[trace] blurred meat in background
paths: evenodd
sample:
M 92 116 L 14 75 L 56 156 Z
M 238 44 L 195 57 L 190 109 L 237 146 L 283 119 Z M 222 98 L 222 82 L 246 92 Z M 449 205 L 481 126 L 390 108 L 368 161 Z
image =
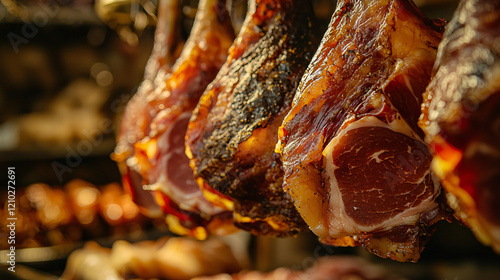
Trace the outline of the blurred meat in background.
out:
M 16 230 L 16 248 L 30 248 L 69 244 L 101 237 L 132 235 L 139 236 L 146 230 L 155 226 L 161 228 L 163 221 L 147 219 L 140 213 L 138 208 L 132 201 L 129 195 L 125 194 L 119 184 L 111 183 L 99 188 L 88 182 L 81 180 L 72 180 L 63 187 L 55 187 L 40 183 L 33 184 L 16 192 L 18 202 Z M 7 203 L 4 203 L 1 224 L 2 231 L 7 232 L 8 218 Z M 1 243 L 0 249 L 6 249 L 10 247 L 8 243 Z M 2 195 L 1 201 L 7 201 L 6 196 Z

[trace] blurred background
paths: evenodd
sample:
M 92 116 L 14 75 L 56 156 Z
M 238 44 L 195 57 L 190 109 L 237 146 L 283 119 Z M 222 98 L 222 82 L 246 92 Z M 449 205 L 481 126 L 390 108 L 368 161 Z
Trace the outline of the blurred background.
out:
M 109 246 L 119 238 L 131 241 L 154 239 L 169 234 L 163 221 L 145 218 L 121 188 L 118 168 L 110 158 L 115 144 L 115 131 L 124 107 L 142 81 L 145 66 L 151 52 L 156 21 L 157 0 L 1 0 L 0 9 L 0 130 L 0 170 L 5 173 L 8 167 L 16 167 L 16 197 L 20 213 L 16 233 L 18 265 L 33 269 L 51 279 L 62 274 L 69 253 L 89 240 L 97 241 L 101 246 Z M 278 239 L 252 238 L 248 246 L 253 267 L 266 270 L 281 266 L 308 267 L 311 258 L 326 255 L 359 255 L 378 263 L 409 279 L 479 279 L 499 279 L 500 271 L 496 266 L 500 259 L 492 250 L 479 244 L 469 230 L 455 223 L 442 222 L 423 254 L 419 264 L 401 264 L 375 257 L 358 248 L 337 248 L 321 246 L 311 234 L 303 234 L 296 238 Z M 416 2 L 429 17 L 449 20 L 458 3 L 456 0 L 421 0 Z M 197 0 L 182 0 L 182 35 L 187 38 L 196 12 Z M 325 31 L 335 6 L 335 0 L 314 0 L 315 11 Z M 227 1 L 237 30 L 244 17 L 246 0 Z M 1 250 L 9 248 L 4 241 L 7 235 L 5 209 L 1 213 Z M 7 199 L 7 188 L 1 188 L 0 193 L 1 206 Z M 0 259 L 4 265 L 5 251 L 0 251 Z

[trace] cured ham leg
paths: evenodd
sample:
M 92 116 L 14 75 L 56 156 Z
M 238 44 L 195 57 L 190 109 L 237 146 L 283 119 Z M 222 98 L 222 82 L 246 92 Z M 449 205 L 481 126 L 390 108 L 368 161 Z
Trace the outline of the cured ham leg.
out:
M 426 92 L 422 118 L 420 124 L 426 133 L 426 140 L 430 145 L 434 153 L 433 170 L 442 180 L 444 186 L 449 193 L 447 196 L 450 206 L 456 210 L 459 217 L 467 223 L 482 242 L 490 245 L 500 254 L 500 207 L 498 202 L 500 198 L 500 43 L 500 1 L 472 0 L 464 0 L 460 4 L 452 19 L 448 25 L 442 42 L 439 47 L 434 76 Z
M 232 227 L 219 226 L 231 223 L 231 215 L 219 207 L 214 206 L 207 201 L 195 181 L 185 153 L 184 136 L 190 116 L 204 90 L 213 79 L 226 59 L 228 50 L 234 40 L 234 35 L 224 1 L 220 0 L 202 0 L 199 4 L 198 11 L 191 33 L 181 55 L 170 72 L 156 78 L 160 80 L 158 86 L 145 95 L 140 108 L 142 114 L 147 114 L 145 126 L 141 126 L 141 133 L 133 143 L 133 153 L 126 161 L 129 177 L 135 176 L 135 180 L 129 180 L 135 189 L 142 188 L 155 193 L 156 201 L 166 215 L 166 219 L 171 230 L 179 234 L 193 235 L 198 238 L 206 238 L 206 227 L 218 232 L 233 231 Z
M 117 145 L 114 153 L 112 157 L 118 164 L 122 177 L 123 185 L 124 189 L 132 195 L 134 202 L 140 206 L 143 212 L 150 216 L 161 216 L 161 210 L 150 193 L 142 189 L 142 179 L 138 171 L 126 164 L 127 159 L 133 157 L 134 152 L 133 145 L 146 135 L 151 120 L 151 116 L 148 111 L 147 97 L 154 89 L 159 87 L 166 75 L 171 72 L 171 68 L 175 61 L 177 49 L 183 45 L 180 35 L 180 13 L 179 0 L 160 0 L 158 4 L 158 16 L 153 49 L 151 56 L 147 63 L 144 76 L 144 80 L 135 94 L 127 104 L 122 117 L 117 138 Z
M 238 226 L 259 235 L 282 236 L 294 234 L 303 229 L 305 225 L 293 205 L 289 196 L 282 191 L 282 170 L 279 158 L 274 152 L 278 128 L 290 108 L 295 91 L 315 49 L 317 40 L 310 1 L 302 0 L 295 1 L 289 0 L 272 1 L 268 0 L 250 0 L 249 11 L 241 30 L 230 51 L 229 57 L 216 78 L 204 93 L 190 121 L 186 137 L 187 153 L 199 183 L 207 198 L 213 203 L 234 211 L 234 220 Z
M 405 0 L 371 1 L 346 0 L 339 2 L 322 42 L 302 80 L 294 100 L 294 105 L 280 129 L 277 150 L 281 152 L 285 174 L 284 189 L 294 200 L 296 207 L 313 232 L 325 243 L 343 246 L 361 245 L 374 254 L 400 261 L 417 261 L 435 222 L 442 218 L 439 202 L 440 185 L 430 171 L 431 154 L 421 138 L 423 134 L 417 125 L 423 93 L 429 80 L 442 30 L 442 23 L 430 21 L 410 2 Z

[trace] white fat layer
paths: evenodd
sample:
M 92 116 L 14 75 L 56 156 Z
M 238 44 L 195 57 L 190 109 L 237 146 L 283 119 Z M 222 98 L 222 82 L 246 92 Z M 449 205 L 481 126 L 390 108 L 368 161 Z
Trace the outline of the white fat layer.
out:
M 333 163 L 332 152 L 336 147 L 341 139 L 348 131 L 362 127 L 383 127 L 388 128 L 396 132 L 404 134 L 421 141 L 402 118 L 397 118 L 389 124 L 383 122 L 377 118 L 372 116 L 367 116 L 353 122 L 345 121 L 343 125 L 344 129 L 334 138 L 328 144 L 324 150 L 323 154 L 325 161 L 325 171 L 329 175 L 330 191 L 328 216 L 326 220 L 329 221 L 328 227 L 330 237 L 337 238 L 349 235 L 351 236 L 367 232 L 383 230 L 388 230 L 396 226 L 414 224 L 418 221 L 420 214 L 434 209 L 438 206 L 434 201 L 435 197 L 431 196 L 422 201 L 418 206 L 405 210 L 397 215 L 380 223 L 369 226 L 363 226 L 358 224 L 351 218 L 346 213 L 342 195 L 339 189 L 338 182 L 335 176 L 335 170 L 339 168 Z M 436 194 L 439 187 L 439 180 L 433 176 L 433 181 Z M 378 156 L 385 151 L 380 151 L 373 154 L 372 157 L 379 162 Z M 428 171 L 418 180 L 417 184 L 423 181 L 430 171 Z
M 223 209 L 215 206 L 206 200 L 201 190 L 191 193 L 182 192 L 178 185 L 172 182 L 164 171 L 160 175 L 157 181 L 146 188 L 151 189 L 159 189 L 171 199 L 178 204 L 181 209 L 192 211 L 198 210 L 202 213 L 210 215 L 214 215 L 223 212 Z M 172 150 L 161 159 L 162 163 L 160 165 L 166 168 L 170 158 L 185 154 L 185 146 L 177 147 L 175 150 Z M 185 113 L 181 114 L 176 121 L 180 121 L 186 118 L 190 119 L 191 113 L 186 111 Z M 175 125 L 171 124 L 164 133 L 169 136 L 172 132 Z M 170 145 L 169 140 L 164 143 L 157 142 L 157 145 Z M 193 180 L 193 176 L 185 179 L 187 180 Z

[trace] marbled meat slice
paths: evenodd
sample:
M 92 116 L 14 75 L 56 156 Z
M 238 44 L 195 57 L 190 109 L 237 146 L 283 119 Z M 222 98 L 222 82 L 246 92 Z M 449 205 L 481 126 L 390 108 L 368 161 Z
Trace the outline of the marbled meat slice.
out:
M 405 0 L 373 1 L 339 1 L 328 29 L 317 52 L 304 75 L 294 100 L 294 106 L 283 122 L 277 149 L 281 154 L 285 173 L 284 188 L 292 197 L 298 210 L 313 232 L 325 243 L 343 246 L 361 245 L 372 253 L 400 261 L 417 261 L 435 221 L 442 218 L 439 202 L 440 184 L 430 171 L 431 154 L 422 139 L 423 133 L 417 126 L 423 93 L 428 83 L 442 31 L 442 23 L 429 20 L 410 2 Z
M 305 0 L 294 1 L 288 0 L 271 1 L 267 0 L 251 0 L 249 4 L 249 10 L 242 28 L 230 51 L 229 57 L 216 78 L 203 95 L 190 121 L 186 137 L 187 141 L 187 152 L 199 183 L 210 201 L 224 206 L 229 210 L 234 210 L 235 223 L 240 227 L 259 235 L 281 236 L 292 235 L 303 229 L 305 225 L 294 207 L 290 197 L 282 191 L 282 170 L 279 158 L 274 152 L 278 128 L 290 108 L 293 97 L 301 77 L 314 53 L 319 38 L 316 34 L 311 3 Z
M 226 59 L 228 51 L 234 39 L 234 34 L 224 0 L 203 0 L 199 2 L 198 10 L 190 36 L 179 58 L 172 68 L 171 72 L 164 75 L 158 86 L 144 96 L 143 110 L 147 115 L 147 122 L 142 137 L 135 139 L 133 146 L 134 154 L 126 160 L 129 174 L 135 176 L 135 181 L 131 183 L 154 193 L 156 201 L 166 215 L 166 220 L 171 230 L 179 234 L 193 235 L 198 238 L 206 238 L 207 230 L 221 233 L 234 230 L 232 226 L 231 214 L 223 209 L 213 205 L 206 200 L 194 179 L 185 151 L 184 136 L 191 113 L 208 84 L 213 80 Z
M 464 0 L 460 4 L 452 19 L 448 25 L 443 40 L 440 45 L 434 70 L 435 74 L 424 96 L 425 100 L 422 118 L 420 124 L 426 134 L 426 140 L 430 145 L 434 154 L 433 170 L 442 180 L 444 186 L 449 193 L 447 197 L 450 205 L 456 210 L 461 219 L 466 221 L 480 240 L 485 244 L 489 244 L 500 253 L 500 167 L 500 10 L 500 1 L 472 0 Z

